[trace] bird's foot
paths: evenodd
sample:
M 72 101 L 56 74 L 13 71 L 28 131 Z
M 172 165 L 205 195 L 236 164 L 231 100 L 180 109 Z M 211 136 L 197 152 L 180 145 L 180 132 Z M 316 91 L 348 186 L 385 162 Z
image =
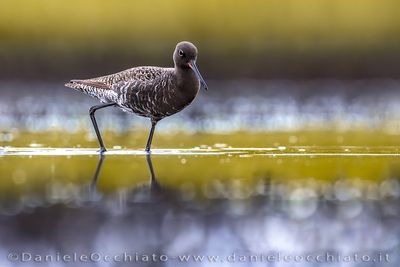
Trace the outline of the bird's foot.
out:
M 100 147 L 100 149 L 96 152 L 98 152 L 102 155 L 104 155 L 102 154 L 108 150 L 104 147 Z

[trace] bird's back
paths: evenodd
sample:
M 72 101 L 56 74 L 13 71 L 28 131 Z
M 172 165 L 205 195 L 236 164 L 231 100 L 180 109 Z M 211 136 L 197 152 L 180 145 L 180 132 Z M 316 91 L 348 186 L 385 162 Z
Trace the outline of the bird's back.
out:
M 118 83 L 123 82 L 137 81 L 147 83 L 155 80 L 161 76 L 167 71 L 172 69 L 167 68 L 155 67 L 145 66 L 147 67 L 137 67 L 125 70 L 117 73 L 99 77 L 88 79 L 90 81 L 100 82 L 106 84 L 111 87 L 113 85 Z

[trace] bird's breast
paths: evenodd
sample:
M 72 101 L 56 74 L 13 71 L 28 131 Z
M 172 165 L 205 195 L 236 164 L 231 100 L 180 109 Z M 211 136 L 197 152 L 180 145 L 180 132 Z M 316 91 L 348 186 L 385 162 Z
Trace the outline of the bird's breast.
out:
M 142 116 L 160 119 L 169 116 L 178 112 L 185 108 L 193 101 L 197 94 L 199 86 L 194 83 L 191 87 L 179 88 L 176 83 L 172 84 L 173 83 L 164 86 L 160 85 L 159 86 L 155 85 L 151 90 L 143 90 L 130 92 L 126 102 L 122 106 L 128 107 L 132 112 Z

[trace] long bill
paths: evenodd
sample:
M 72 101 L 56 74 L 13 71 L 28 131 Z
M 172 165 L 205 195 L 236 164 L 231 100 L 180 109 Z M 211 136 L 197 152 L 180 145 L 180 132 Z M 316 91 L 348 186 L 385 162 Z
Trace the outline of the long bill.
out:
M 192 70 L 193 70 L 200 81 L 200 86 L 204 88 L 206 90 L 208 90 L 208 87 L 196 65 L 194 60 L 193 60 L 189 62 L 189 65 Z

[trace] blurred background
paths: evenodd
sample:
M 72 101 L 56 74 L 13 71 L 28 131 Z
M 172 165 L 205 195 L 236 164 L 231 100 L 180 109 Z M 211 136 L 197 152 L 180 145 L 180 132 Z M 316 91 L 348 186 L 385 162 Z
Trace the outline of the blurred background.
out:
M 239 1 L 233 4 L 229 1 L 205 1 L 188 3 L 182 0 L 142 2 L 134 1 L 60 1 L 56 2 L 49 0 L 29 1 L 12 1 L 3 1 L 0 22 L 0 58 L 1 62 L 0 77 L 7 79 L 69 79 L 76 76 L 89 77 L 113 72 L 136 65 L 151 65 L 170 66 L 174 46 L 178 41 L 189 40 L 196 44 L 200 51 L 199 64 L 207 79 L 220 79 L 244 78 L 255 79 L 278 78 L 399 78 L 400 36 L 400 19 L 397 13 L 399 6 L 397 1 L 354 0 L 322 1 L 310 0 L 306 3 L 295 1 Z
M 311 1 L 306 3 L 295 1 L 238 1 L 234 5 L 227 1 L 206 1 L 189 3 L 177 0 L 148 2 L 126 1 L 25 1 L 3 1 L 0 19 L 0 90 L 1 94 L 0 117 L 1 140 L 11 145 L 24 146 L 37 142 L 50 146 L 96 145 L 87 114 L 87 109 L 97 101 L 63 86 L 70 79 L 95 77 L 142 65 L 172 66 L 172 52 L 177 42 L 188 39 L 199 47 L 198 65 L 210 87 L 209 92 L 201 92 L 195 103 L 183 112 L 170 118 L 159 125 L 159 133 L 229 133 L 262 131 L 273 140 L 283 132 L 322 130 L 320 137 L 328 142 L 314 138 L 312 145 L 325 144 L 365 144 L 363 134 L 367 131 L 373 132 L 384 145 L 393 145 L 391 136 L 400 133 L 399 89 L 400 19 L 396 12 L 400 5 L 395 1 Z M 102 128 L 117 134 L 143 130 L 144 135 L 133 134 L 122 142 L 114 142 L 115 136 L 106 141 L 112 146 L 141 147 L 149 126 L 142 119 L 112 109 L 99 116 Z M 69 135 L 53 141 L 48 132 L 84 133 L 86 140 L 78 142 Z M 349 139 L 337 138 L 337 134 L 326 136 L 332 132 L 357 132 Z M 272 141 L 250 145 L 263 147 L 283 142 Z M 182 143 L 172 145 L 187 147 L 202 144 Z M 45 135 L 39 139 L 28 135 L 32 132 Z M 295 144 L 286 139 L 285 144 Z
M 399 1 L 355 0 L 212 1 L 157 0 L 153 1 L 0 0 L 0 266 L 73 266 L 65 262 L 24 262 L 7 259 L 9 253 L 64 254 L 97 252 L 110 255 L 123 252 L 144 254 L 163 253 L 176 258 L 167 262 L 108 263 L 103 261 L 82 264 L 88 266 L 177 266 L 177 256 L 192 254 L 226 256 L 280 253 L 293 256 L 326 253 L 351 256 L 357 253 L 370 256 L 376 262 L 325 262 L 325 266 L 398 266 L 400 243 L 400 165 L 398 144 L 400 139 L 400 23 Z M 153 144 L 155 152 L 152 158 L 155 176 L 142 153 L 149 129 L 148 120 L 112 108 L 96 113 L 105 143 L 111 152 L 102 162 L 96 155 L 97 142 L 87 110 L 98 101 L 63 86 L 71 79 L 96 77 L 141 65 L 172 66 L 172 53 L 178 41 L 192 41 L 199 49 L 198 66 L 209 86 L 208 92 L 202 91 L 188 109 L 158 123 Z M 293 262 L 246 262 L 238 266 L 293 266 Z M 231 266 L 227 262 L 191 261 L 184 266 Z M 303 262 L 295 266 L 321 266 L 320 262 Z M 389 254 L 390 262 L 379 260 L 380 254 Z
M 391 133 L 399 133 L 398 88 L 400 48 L 400 19 L 396 12 L 400 5 L 395 1 L 317 1 L 311 0 L 306 4 L 296 1 L 238 1 L 234 5 L 227 1 L 207 1 L 188 3 L 184 1 L 157 1 L 153 2 L 121 1 L 21 1 L 3 1 L 0 19 L 0 91 L 2 95 L 0 129 L 10 129 L 87 131 L 86 108 L 98 102 L 62 86 L 71 79 L 96 77 L 140 65 L 172 66 L 172 52 L 177 42 L 188 39 L 199 47 L 198 66 L 211 87 L 209 93 L 201 92 L 197 102 L 184 112 L 159 125 L 162 130 L 223 131 L 227 132 L 260 130 L 289 131 L 313 128 L 351 130 L 357 129 L 382 130 Z M 103 126 L 113 131 L 148 127 L 135 117 L 115 112 L 112 118 L 105 112 Z

